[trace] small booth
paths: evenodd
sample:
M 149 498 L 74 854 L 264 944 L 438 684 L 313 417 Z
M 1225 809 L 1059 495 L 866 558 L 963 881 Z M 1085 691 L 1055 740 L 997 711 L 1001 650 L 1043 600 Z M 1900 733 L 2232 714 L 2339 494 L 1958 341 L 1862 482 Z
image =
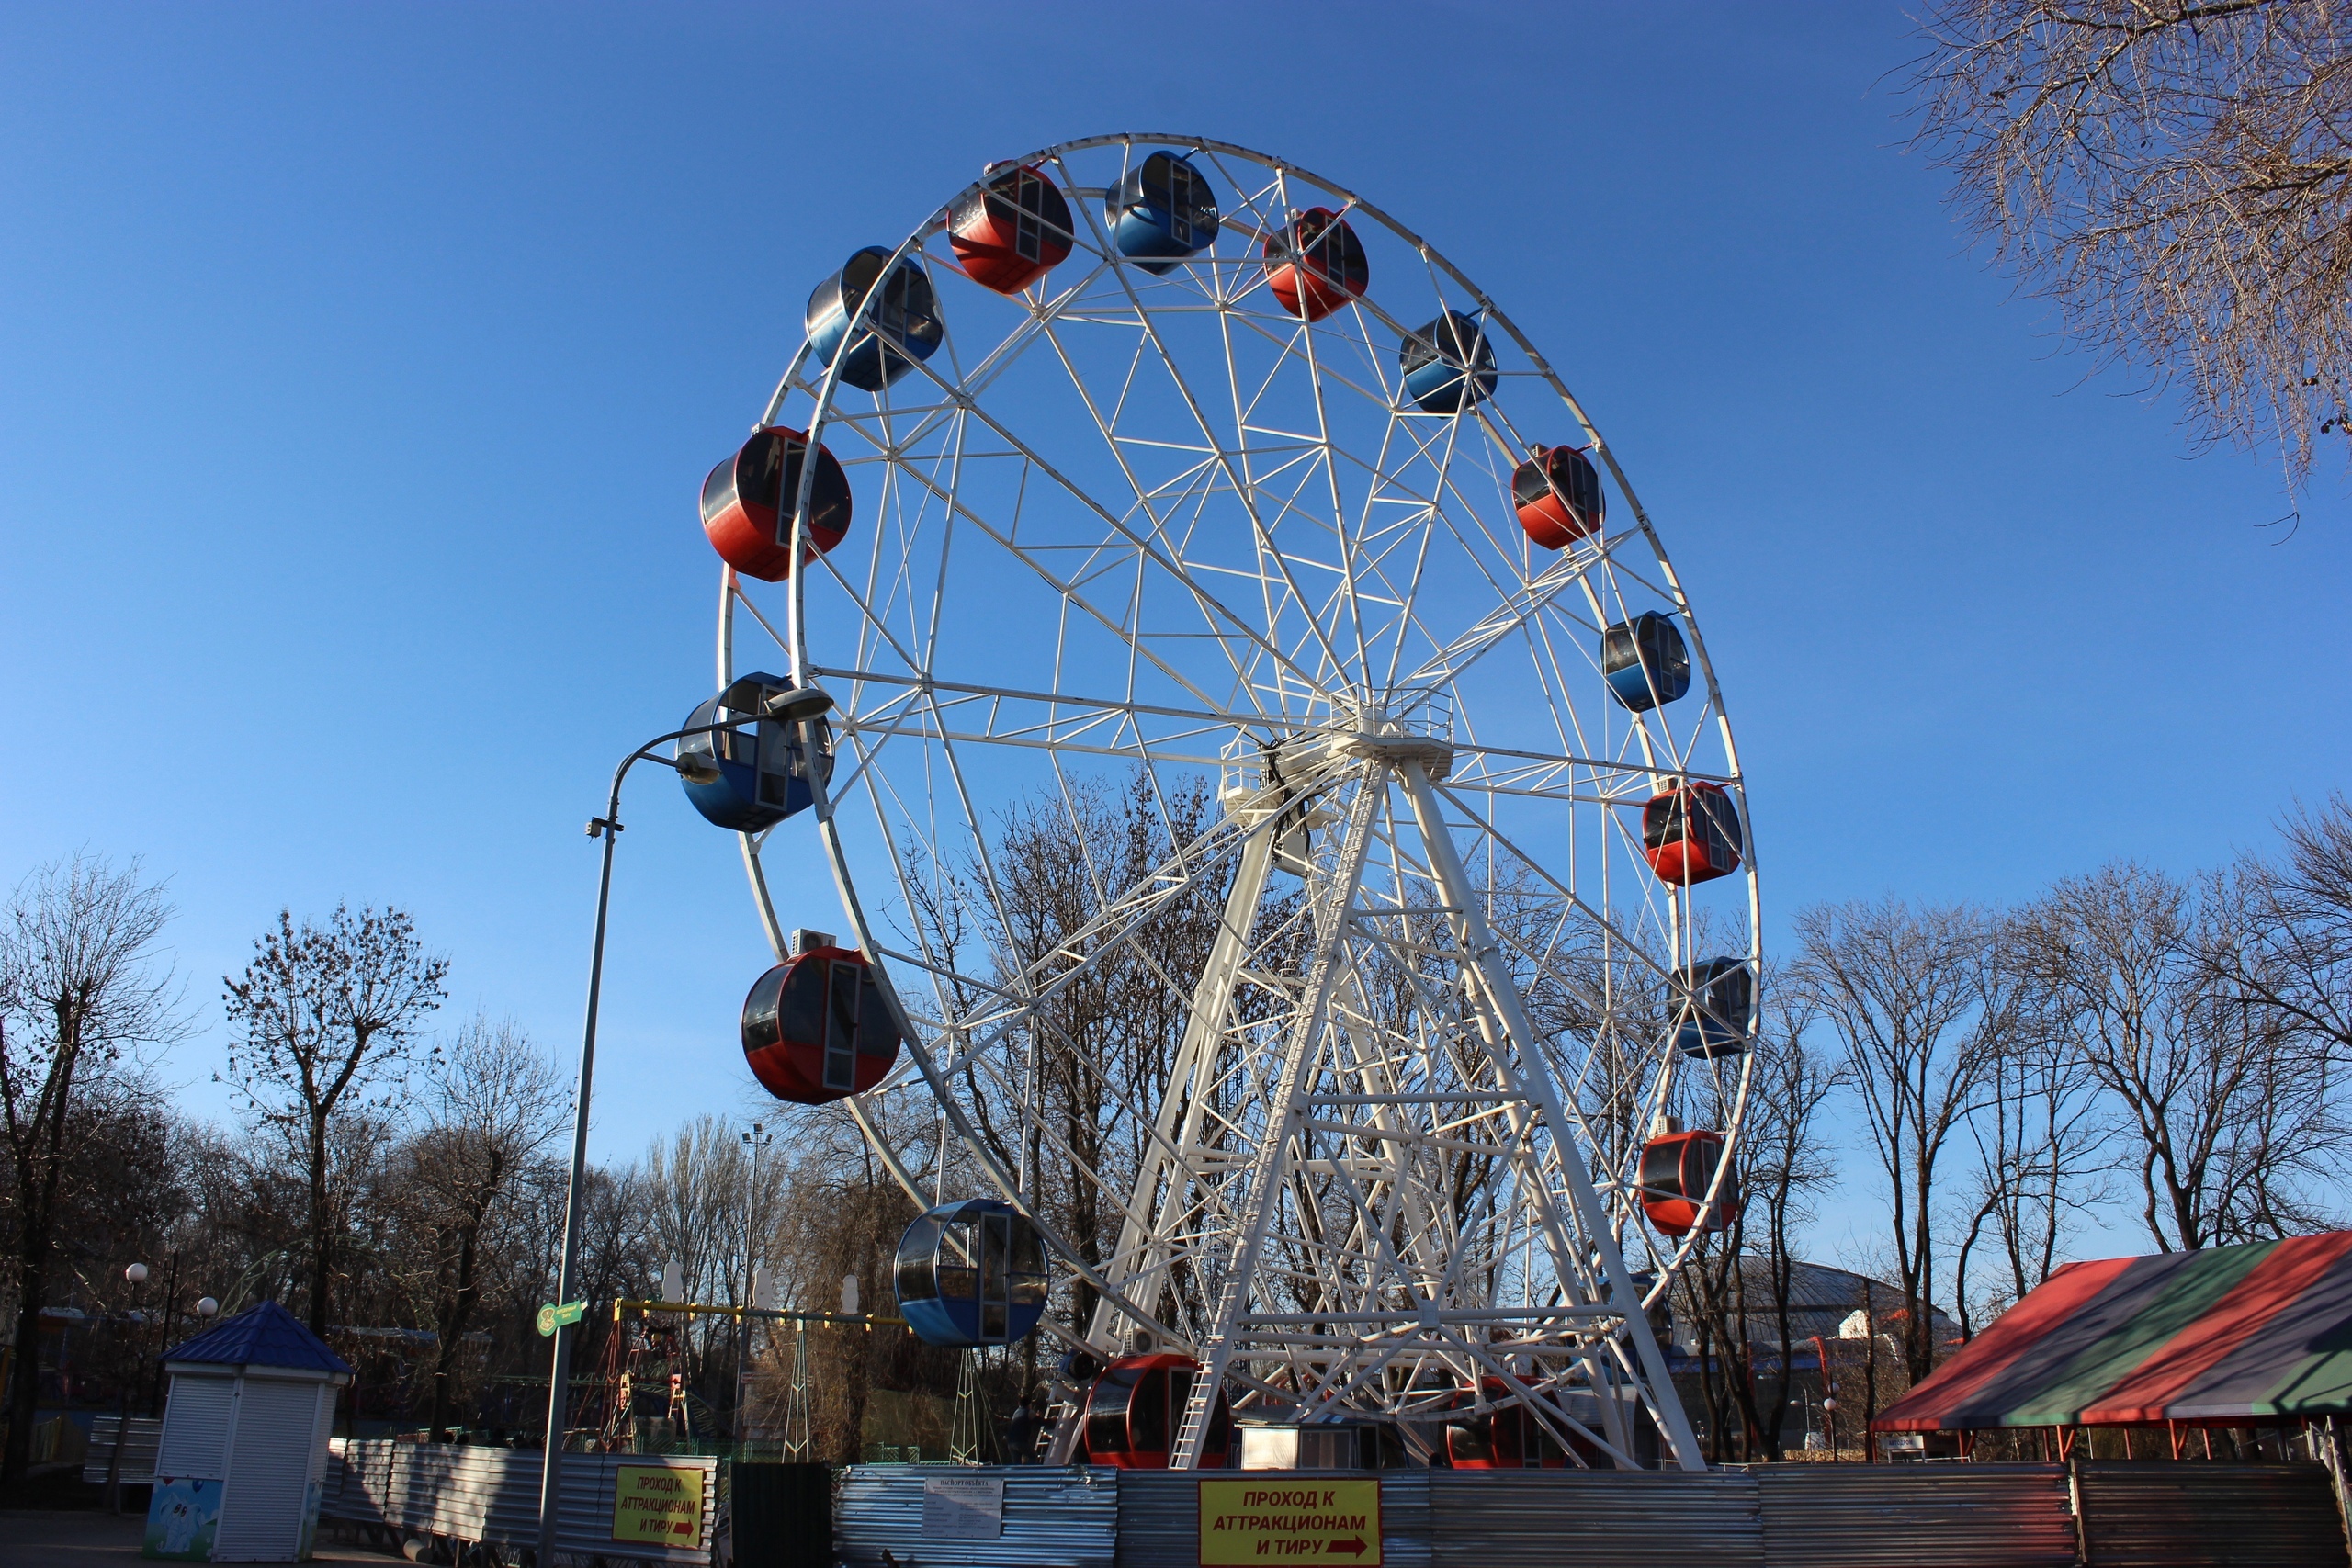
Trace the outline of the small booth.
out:
M 1605 518 L 1605 499 L 1597 468 L 1582 450 L 1566 446 L 1545 446 L 1539 444 L 1532 447 L 1532 455 L 1515 468 L 1511 485 L 1518 519 L 1532 542 L 1544 549 L 1559 550 L 1600 529 Z
M 1207 179 L 1189 160 L 1165 151 L 1153 152 L 1125 175 L 1107 203 L 1114 244 L 1119 254 L 1150 274 L 1164 275 L 1213 243 L 1220 229 L 1215 194 Z
M 1180 1353 L 1149 1353 L 1120 1357 L 1111 1361 L 1095 1379 L 1087 1399 L 1081 1448 L 1084 1463 L 1115 1469 L 1167 1469 L 1200 1363 Z M 1198 1468 L 1227 1468 L 1234 1427 L 1227 1400 L 1220 1390 L 1201 1445 Z
M 1074 242 L 1073 219 L 1063 194 L 1042 171 L 1028 165 L 1016 165 L 993 174 L 958 197 L 951 206 L 948 225 L 951 247 L 960 266 L 973 280 L 1000 294 L 1018 294 L 1069 256 Z
M 1601 649 L 1601 671 L 1616 701 L 1631 712 L 1645 712 L 1680 699 L 1690 690 L 1690 671 L 1687 646 L 1670 617 L 1657 612 L 1645 612 L 1627 621 L 1611 625 L 1604 632 Z
M 903 1235 L 896 1254 L 895 1282 L 899 1307 L 910 1328 L 928 1345 L 953 1348 L 1011 1344 L 1034 1333 L 1046 1303 L 1049 1284 L 1043 1242 L 1034 1224 L 1006 1201 L 979 1199 L 937 1207 L 914 1220 Z
M 756 431 L 735 455 L 716 466 L 707 477 L 700 497 L 700 515 L 707 536 L 716 552 L 740 573 L 766 582 L 786 581 L 791 566 L 791 509 L 798 498 L 807 434 L 778 426 Z M 849 530 L 853 513 L 852 491 L 841 463 L 820 444 L 809 505 L 808 543 L 803 551 L 804 564 L 838 545 Z
M 1455 414 L 1492 394 L 1498 380 L 1495 355 L 1480 323 L 1451 310 L 1405 337 L 1400 346 L 1399 360 L 1405 395 L 1414 407 L 1425 413 Z
M 1363 243 L 1341 216 L 1317 206 L 1295 215 L 1283 234 L 1267 234 L 1261 248 L 1271 289 L 1289 312 L 1309 321 L 1319 321 L 1363 296 L 1368 288 L 1369 263 Z
M 775 1098 L 795 1103 L 824 1104 L 871 1089 L 895 1064 L 903 1041 L 872 966 L 859 951 L 836 946 L 831 935 L 803 931 L 793 933 L 791 957 L 764 973 L 748 993 L 741 1017 L 742 1047 L 755 1077 Z
M 1238 1422 L 1240 1470 L 1377 1470 L 1411 1464 L 1394 1424 L 1359 1421 L 1270 1422 Z
M 842 268 L 820 284 L 808 301 L 803 321 L 812 350 L 821 364 L 831 365 L 841 355 L 840 380 L 868 392 L 878 392 L 933 355 L 944 339 L 944 325 L 930 280 L 917 261 L 903 257 L 891 266 L 891 251 L 869 245 L 855 252 Z M 870 307 L 854 345 L 842 355 L 851 320 L 879 285 L 880 293 Z
M 679 737 L 675 758 L 683 788 L 699 814 L 718 827 L 755 833 L 814 804 L 814 785 L 831 780 L 835 753 L 831 728 L 825 719 L 794 720 L 777 712 L 800 689 L 775 675 L 756 671 L 739 678 L 717 696 L 696 706 L 689 715 L 684 728 L 757 720 L 751 728 L 705 729 Z
M 267 1300 L 167 1352 L 163 1364 L 171 1380 L 142 1551 L 146 1558 L 206 1562 L 307 1561 L 311 1555 L 337 1389 L 353 1376 L 348 1365 L 280 1305 Z

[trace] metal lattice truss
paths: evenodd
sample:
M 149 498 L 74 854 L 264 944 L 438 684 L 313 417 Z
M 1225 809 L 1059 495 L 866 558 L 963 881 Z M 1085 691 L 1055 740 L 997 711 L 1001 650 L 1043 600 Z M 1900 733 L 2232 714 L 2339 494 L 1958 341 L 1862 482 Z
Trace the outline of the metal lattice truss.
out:
M 1411 1417 L 1467 1391 L 1524 1404 L 1579 1459 L 1634 1462 L 1645 1427 L 1682 1463 L 1697 1458 L 1645 1316 L 1690 1247 L 1640 1224 L 1641 1141 L 1668 1115 L 1736 1134 L 1748 1056 L 1680 1060 L 1669 1045 L 1672 976 L 1703 955 L 1757 962 L 1753 874 L 1692 891 L 1659 883 L 1641 853 L 1640 806 L 1688 780 L 1744 793 L 1719 694 L 1679 584 L 1611 454 L 1518 330 L 1423 242 L 1339 187 L 1238 147 L 1143 136 L 1070 144 L 1027 159 L 1067 194 L 1078 227 L 1069 257 L 1022 296 L 1000 298 L 961 276 L 938 216 L 899 248 L 933 278 L 948 331 L 937 353 L 878 394 L 842 385 L 804 349 L 761 421 L 816 431 L 850 475 L 857 513 L 850 538 L 774 590 L 726 580 L 719 675 L 757 665 L 756 637 L 836 696 L 840 758 L 817 815 L 848 919 L 886 976 L 910 1043 L 903 1071 L 853 1108 L 910 1192 L 990 1189 L 1029 1210 L 1067 1267 L 1052 1329 L 1105 1353 L 1142 1337 L 1205 1362 L 1176 1462 L 1196 1459 L 1208 1393 L 1221 1383 L 1257 1409 Z M 1188 153 L 1218 189 L 1222 231 L 1213 249 L 1159 276 L 1115 256 L 1102 196 L 1155 146 Z M 1373 257 L 1367 298 L 1311 325 L 1290 315 L 1266 288 L 1295 209 L 1343 212 Z M 1584 445 L 1611 483 L 1608 525 L 1557 553 L 1532 546 L 1513 515 L 1511 472 L 1537 443 Z M 1495 392 L 1459 415 L 1419 412 L 1400 389 L 1399 340 L 1445 309 L 1475 320 L 1498 353 Z M 1673 618 L 1689 645 L 1694 682 L 1685 700 L 1637 715 L 1609 699 L 1597 662 L 1601 629 L 1647 609 Z M 757 838 L 745 853 L 771 938 L 783 938 Z M 908 1137 L 910 1093 L 935 1110 L 937 1136 Z

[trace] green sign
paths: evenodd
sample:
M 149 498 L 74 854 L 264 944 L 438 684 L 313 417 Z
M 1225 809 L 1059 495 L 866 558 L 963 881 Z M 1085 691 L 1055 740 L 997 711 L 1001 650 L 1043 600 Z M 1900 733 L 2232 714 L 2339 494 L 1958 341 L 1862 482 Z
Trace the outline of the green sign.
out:
M 544 1337 L 551 1337 L 559 1326 L 575 1325 L 582 1320 L 587 1303 L 585 1299 L 560 1305 L 547 1303 L 539 1309 L 537 1321 L 537 1331 Z

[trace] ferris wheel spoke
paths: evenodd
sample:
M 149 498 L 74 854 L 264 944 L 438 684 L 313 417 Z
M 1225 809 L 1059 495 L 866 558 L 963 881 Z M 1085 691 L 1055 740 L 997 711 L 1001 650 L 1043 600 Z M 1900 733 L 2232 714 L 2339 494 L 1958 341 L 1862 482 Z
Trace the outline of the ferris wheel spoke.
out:
M 1231 454 L 1227 451 L 1155 324 L 1150 312 L 1145 310 L 1123 270 L 1118 277 L 1136 309 L 1146 340 L 1159 356 L 1198 435 L 1206 443 L 1260 544 L 1261 562 L 1266 557 L 1265 544 L 1270 533 L 1257 508 L 1255 490 L 1245 472 L 1237 469 Z M 1085 387 L 1084 381 L 1057 338 L 1055 346 L 1104 440 L 1113 446 L 1114 458 L 1126 469 L 1125 457 Z M 1277 572 L 1293 598 L 1305 602 L 1284 559 L 1277 553 L 1272 558 Z M 1345 667 L 1318 627 L 1317 631 L 1330 669 L 1337 671 Z
M 1139 535 L 1073 483 L 1057 468 L 1018 439 L 980 407 L 970 409 L 971 417 L 991 429 L 1036 468 L 1174 582 L 1208 615 L 1211 625 L 1226 628 L 1217 636 L 1250 645 L 1261 655 L 1283 664 L 1295 678 L 1314 689 L 1315 682 L 1195 578 L 1182 563 L 1160 550 L 1157 537 Z M 900 463 L 899 467 L 989 536 L 1003 550 L 1030 568 L 1053 589 L 1112 632 L 1127 637 L 1137 654 L 1204 705 L 1216 705 L 1173 665 L 1146 649 L 1143 638 L 1126 627 L 1121 618 L 1098 606 L 1070 581 L 1045 567 L 1035 549 L 1017 545 L 1012 535 L 995 527 L 959 499 Z
M 1141 645 L 1121 618 L 1094 603 L 1091 597 L 1080 592 L 1078 583 L 1051 570 L 1038 558 L 1039 551 L 1015 544 L 1012 535 L 995 526 L 951 493 L 916 474 L 917 482 L 929 489 L 958 515 L 980 530 L 1005 553 L 1035 572 L 1046 584 L 1109 633 L 1134 646 L 1136 653 L 1204 707 L 1215 707 L 1216 703 L 1169 660 Z M 919 675 L 928 674 L 927 660 L 910 659 L 910 672 Z M 1235 634 L 1253 641 L 1246 633 Z
M 1254 392 L 1246 396 L 1234 336 L 1234 319 L 1229 315 L 1219 322 L 1227 383 L 1235 425 L 1247 447 L 1253 410 L 1274 386 L 1294 353 L 1305 367 L 1317 427 L 1305 446 L 1316 455 L 1313 467 L 1301 473 L 1300 490 L 1319 468 L 1330 488 L 1332 509 L 1329 526 L 1341 553 L 1337 591 L 1351 594 L 1355 573 L 1350 570 L 1345 506 L 1339 491 L 1323 367 L 1317 351 L 1317 336 L 1311 322 L 1290 326 L 1286 341 L 1275 341 L 1276 355 Z M 1324 635 L 1311 604 L 1284 566 L 1284 581 L 1293 601 L 1300 605 L 1309 627 L 1318 634 L 1326 656 L 1334 671 L 1344 671 L 1348 665 Z M 1359 683 L 1369 683 L 1370 661 L 1360 609 L 1350 602 L 1347 619 L 1354 634 L 1357 654 L 1355 671 Z M 1260 525 L 1256 540 L 1261 564 L 1270 555 L 1280 568 L 1285 561 L 1285 553 L 1273 547 L 1273 529 Z M 1285 431 L 1276 437 L 1284 446 L 1297 439 Z M 1263 333 L 1262 325 L 1253 321 L 1250 324 Z
M 1449 641 L 1431 637 L 1438 650 L 1402 679 L 1407 685 L 1456 682 L 1484 654 L 1505 642 L 1552 607 L 1563 592 L 1578 586 L 1590 562 L 1565 553 L 1548 570 L 1522 584 L 1508 589 L 1499 604 L 1481 620 Z

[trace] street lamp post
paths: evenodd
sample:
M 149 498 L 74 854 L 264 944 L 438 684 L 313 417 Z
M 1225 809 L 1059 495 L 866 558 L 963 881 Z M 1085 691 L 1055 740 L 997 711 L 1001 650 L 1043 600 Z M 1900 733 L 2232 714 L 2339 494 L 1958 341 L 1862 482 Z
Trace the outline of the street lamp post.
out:
M 605 816 L 589 819 L 587 835 L 604 840 L 575 1103 L 575 1122 L 556 1293 L 559 1307 L 571 1301 L 577 1269 L 579 1215 L 583 1186 L 594 1050 L 615 847 L 621 829 L 617 806 L 626 778 L 638 761 L 653 760 L 695 777 L 688 759 L 662 757 L 653 749 L 689 736 L 737 730 L 763 717 L 801 724 L 821 717 L 834 704 L 820 687 L 805 685 L 781 692 L 769 701 L 767 713 L 722 723 L 690 726 L 656 737 L 628 753 L 615 771 Z M 575 1324 L 559 1321 L 553 1337 L 548 1418 L 543 1460 L 537 1562 L 553 1562 L 559 1524 L 561 1458 L 568 1420 L 568 1382 Z
M 144 1323 L 133 1339 L 134 1361 L 130 1375 L 119 1382 L 118 1404 L 118 1424 L 109 1458 L 105 1491 L 108 1514 L 120 1515 L 120 1466 L 122 1450 L 130 1419 L 132 1390 L 141 1380 L 143 1358 L 141 1343 L 144 1337 Z M 123 1270 L 134 1304 L 143 1297 L 142 1288 L 150 1274 L 145 1263 L 134 1261 Z
M 744 1304 L 755 1308 L 764 1305 L 758 1298 L 759 1252 L 758 1226 L 759 1166 L 761 1151 L 770 1139 L 762 1123 L 755 1123 L 740 1137 L 749 1155 L 745 1215 L 746 1235 Z M 746 1440 L 745 1432 L 749 1404 L 752 1317 L 747 1312 L 739 1318 L 739 1352 L 734 1434 L 740 1449 Z
M 158 1363 L 150 1391 L 149 1406 L 149 1419 L 159 1417 L 163 1391 L 164 1371 L 161 1352 L 163 1339 L 170 1335 L 176 1314 L 177 1294 L 177 1277 L 180 1257 L 176 1248 L 173 1254 L 159 1325 L 158 1344 Z

